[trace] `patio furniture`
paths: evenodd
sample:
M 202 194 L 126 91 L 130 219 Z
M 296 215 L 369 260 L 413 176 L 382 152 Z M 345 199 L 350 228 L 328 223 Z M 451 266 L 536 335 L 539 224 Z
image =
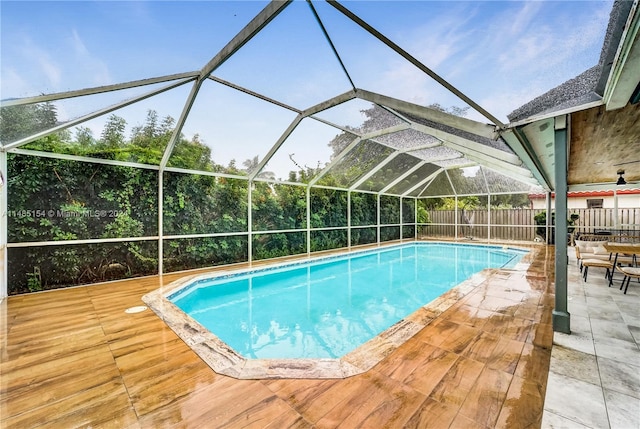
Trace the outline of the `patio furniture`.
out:
M 611 252 L 604 247 L 605 241 L 582 240 L 582 236 L 581 239 L 575 241 L 575 249 L 578 266 L 582 272 L 583 268 L 583 260 L 588 259 L 611 260 Z
M 604 246 L 606 250 L 611 252 L 612 256 L 615 252 L 615 256 L 613 259 L 613 266 L 610 278 L 609 286 L 611 286 L 613 281 L 613 276 L 617 267 L 620 269 L 624 267 L 619 263 L 627 264 L 629 266 L 637 266 L 637 257 L 640 253 L 640 244 L 636 243 L 635 244 L 621 243 L 606 243 Z
M 609 287 L 611 284 L 611 279 L 613 267 L 613 262 L 609 260 L 595 259 L 582 259 L 583 274 L 583 278 L 586 283 L 588 272 L 589 267 L 595 267 L 606 268 L 605 278 L 609 279 Z
M 640 267 L 626 267 L 620 266 L 619 269 L 625 276 L 622 281 L 620 289 L 621 291 L 625 285 L 626 280 L 626 286 L 624 289 L 624 294 L 626 294 L 628 289 L 631 278 L 640 279 Z

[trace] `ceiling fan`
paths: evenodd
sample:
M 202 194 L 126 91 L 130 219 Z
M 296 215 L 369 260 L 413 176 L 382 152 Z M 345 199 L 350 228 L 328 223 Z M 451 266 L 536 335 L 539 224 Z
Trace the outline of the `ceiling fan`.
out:
M 620 186 L 630 184 L 636 184 L 639 182 L 627 182 L 624 177 L 625 171 L 625 170 L 621 168 L 619 169 L 618 169 L 616 174 L 620 175 L 619 176 L 617 180 L 616 185 Z M 628 161 L 615 164 L 611 164 L 614 166 L 620 166 L 637 163 L 640 162 L 640 158 L 639 160 Z
M 635 185 L 640 184 L 640 181 L 633 181 L 629 182 L 624 178 L 625 170 L 623 169 L 618 169 L 616 173 L 619 177 L 618 177 L 617 181 L 613 182 L 591 183 L 584 184 L 583 186 L 600 187 L 609 187 L 612 185 L 618 186 L 631 185 Z M 640 162 L 640 160 L 634 161 L 628 163 L 636 162 Z

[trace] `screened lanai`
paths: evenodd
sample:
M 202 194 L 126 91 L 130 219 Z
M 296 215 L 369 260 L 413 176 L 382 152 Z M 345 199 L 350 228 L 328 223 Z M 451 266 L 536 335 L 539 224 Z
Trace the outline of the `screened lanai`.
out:
M 0 13 L 0 427 L 396 427 L 400 428 L 489 427 L 636 427 L 639 409 L 637 286 L 625 294 L 593 269 L 584 281 L 570 244 L 571 195 L 592 193 L 606 199 L 602 223 L 582 218 L 571 228 L 583 233 L 640 235 L 639 199 L 640 167 L 640 13 L 638 1 L 571 2 L 561 1 L 209 1 L 43 2 L 2 0 Z M 412 312 L 338 361 L 340 376 L 319 374 L 327 362 L 237 362 L 233 348 L 211 340 L 218 332 L 199 332 L 190 318 L 172 311 L 169 292 L 195 278 L 305 263 L 316 258 L 399 247 L 406 244 L 514 250 L 525 254 L 516 267 L 485 269 Z M 331 295 L 307 285 L 305 299 Z M 351 326 L 333 307 L 329 319 Z M 209 358 L 234 365 L 219 371 Z M 277 366 L 292 380 L 272 375 Z M 362 289 L 381 289 L 373 280 Z
M 597 89 L 588 85 L 557 103 L 515 110 L 531 99 L 525 81 L 539 93 L 564 83 L 595 64 L 601 80 L 609 75 L 608 57 L 623 35 L 632 41 L 635 33 L 612 31 L 611 4 L 591 4 L 577 12 L 557 2 L 529 4 L 404 2 L 259 1 L 253 2 L 201 2 L 184 9 L 178 2 L 80 4 L 71 12 L 52 2 L 26 14 L 29 3 L 9 2 L 3 8 L 3 65 L 0 169 L 3 175 L 0 243 L 3 254 L 2 296 L 97 282 L 303 254 L 397 240 L 425 238 L 537 242 L 545 239 L 527 195 L 562 191 L 554 165 L 568 143 L 567 113 L 605 103 Z M 555 43 L 545 43 L 547 62 L 532 67 L 521 51 L 541 27 Z M 52 14 L 58 16 L 52 28 L 68 28 L 60 40 L 28 30 Z M 590 31 L 577 39 L 565 37 L 557 23 L 570 16 Z M 79 16 L 100 15 L 91 32 Z M 629 17 L 630 2 L 621 2 L 612 10 Z M 498 22 L 514 22 L 510 28 L 497 28 Z M 523 37 L 511 45 L 508 34 Z M 506 116 L 511 112 L 519 114 L 511 124 Z

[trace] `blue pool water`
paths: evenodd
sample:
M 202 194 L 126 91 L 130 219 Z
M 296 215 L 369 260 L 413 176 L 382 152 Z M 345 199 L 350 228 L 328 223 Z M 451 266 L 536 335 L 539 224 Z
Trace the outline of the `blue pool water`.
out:
M 514 266 L 525 252 L 493 246 L 464 245 L 441 243 L 412 243 L 298 263 L 196 281 L 168 297 L 172 302 L 246 358 L 338 358 L 348 353 L 482 269 Z

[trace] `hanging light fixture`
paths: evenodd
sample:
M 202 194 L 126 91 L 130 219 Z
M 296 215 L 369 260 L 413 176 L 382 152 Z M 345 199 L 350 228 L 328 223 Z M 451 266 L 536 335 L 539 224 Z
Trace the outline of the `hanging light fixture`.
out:
M 618 179 L 616 185 L 626 185 L 627 182 L 626 181 L 623 176 L 625 173 L 625 171 L 621 169 L 622 170 L 618 170 L 617 173 L 620 177 Z

